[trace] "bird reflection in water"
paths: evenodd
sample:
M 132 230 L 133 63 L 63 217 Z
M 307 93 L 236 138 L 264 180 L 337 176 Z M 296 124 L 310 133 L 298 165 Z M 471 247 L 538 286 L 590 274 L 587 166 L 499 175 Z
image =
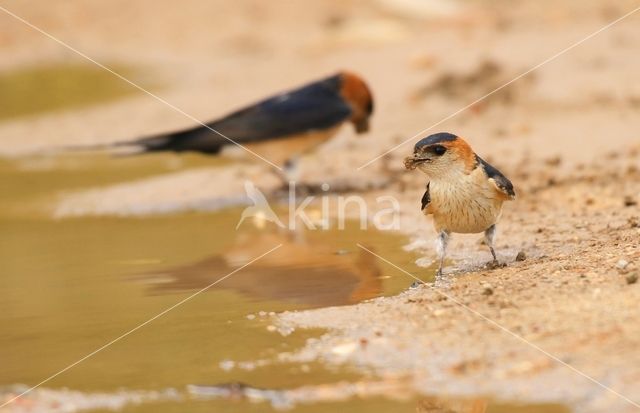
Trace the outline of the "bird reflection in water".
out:
M 278 244 L 282 246 L 233 275 L 216 284 L 211 289 L 231 289 L 256 300 L 276 300 L 308 306 L 318 307 L 356 303 L 380 295 L 383 289 L 380 269 L 375 256 L 359 248 L 353 248 L 350 252 L 338 251 L 329 238 L 336 239 L 340 234 L 320 240 L 306 240 L 304 234 L 286 231 L 268 232 L 263 231 L 238 234 L 232 246 L 219 253 L 193 263 L 143 275 L 145 279 L 155 284 L 150 291 L 155 294 L 203 289 Z

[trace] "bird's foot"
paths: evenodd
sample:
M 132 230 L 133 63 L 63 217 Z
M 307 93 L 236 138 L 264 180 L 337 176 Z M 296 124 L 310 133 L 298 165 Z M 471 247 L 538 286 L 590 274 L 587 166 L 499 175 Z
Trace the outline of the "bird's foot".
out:
M 330 186 L 325 183 L 321 184 L 311 183 L 306 183 L 296 182 L 294 187 L 295 195 L 299 197 L 327 194 L 330 190 Z M 289 185 L 285 184 L 283 186 L 286 191 L 290 191 Z
M 502 263 L 500 262 L 496 259 L 493 260 L 486 264 L 486 268 L 488 269 L 492 269 L 503 268 L 507 266 L 506 263 Z

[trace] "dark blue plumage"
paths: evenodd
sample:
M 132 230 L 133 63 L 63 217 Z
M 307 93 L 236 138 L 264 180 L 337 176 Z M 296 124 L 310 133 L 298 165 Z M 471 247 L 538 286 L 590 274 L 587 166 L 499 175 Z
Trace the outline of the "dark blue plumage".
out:
M 424 146 L 428 146 L 444 142 L 456 141 L 457 136 L 450 133 L 442 132 L 443 133 L 438 133 L 430 135 L 422 139 L 415 144 L 414 148 L 414 152 L 420 148 Z
M 513 185 L 509 179 L 507 178 L 497 169 L 477 155 L 476 156 L 476 161 L 484 170 L 488 178 L 494 180 L 497 187 L 507 195 L 515 198 L 515 191 Z
M 347 120 L 352 116 L 352 108 L 341 94 L 342 76 L 338 74 L 291 91 L 276 95 L 207 124 L 219 134 L 203 126 L 193 128 L 175 133 L 147 138 L 133 142 L 134 145 L 140 145 L 147 151 L 196 151 L 210 153 L 216 153 L 225 145 L 233 144 L 229 139 L 241 144 L 263 141 L 334 127 Z

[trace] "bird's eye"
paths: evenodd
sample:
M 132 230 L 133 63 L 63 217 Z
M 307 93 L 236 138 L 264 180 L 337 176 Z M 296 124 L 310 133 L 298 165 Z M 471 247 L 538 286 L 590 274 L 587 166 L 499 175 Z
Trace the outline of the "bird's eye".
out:
M 445 153 L 447 149 L 443 146 L 441 145 L 435 145 L 432 149 L 432 151 L 435 155 L 440 156 L 441 156 Z

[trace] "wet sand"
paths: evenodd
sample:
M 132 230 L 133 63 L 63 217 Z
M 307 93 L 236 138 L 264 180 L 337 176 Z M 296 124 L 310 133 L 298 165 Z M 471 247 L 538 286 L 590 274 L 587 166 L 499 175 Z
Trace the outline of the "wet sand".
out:
M 477 242 L 478 237 L 457 237 L 450 247 L 455 264 L 446 268 L 444 278 L 435 284 L 424 285 L 395 297 L 378 299 L 351 307 L 287 313 L 278 316 L 281 326 L 288 328 L 326 328 L 331 331 L 319 340 L 310 341 L 302 351 L 285 356 L 287 360 L 305 361 L 318 360 L 331 364 L 350 364 L 366 371 L 371 370 L 384 377 L 407 377 L 417 392 L 463 396 L 482 394 L 509 400 L 560 401 L 581 412 L 636 412 L 638 407 L 602 387 L 607 387 L 636 402 L 640 393 L 640 324 L 637 319 L 637 304 L 640 297 L 638 274 L 640 225 L 637 201 L 640 190 L 640 174 L 634 165 L 619 171 L 619 164 L 639 165 L 640 157 L 618 154 L 614 167 L 608 160 L 595 164 L 593 170 L 572 173 L 556 182 L 552 171 L 523 168 L 529 178 L 519 179 L 520 199 L 504 211 L 498 243 L 498 256 L 508 267 L 490 270 L 482 266 L 491 259 L 486 247 Z M 424 274 L 394 270 L 407 276 L 408 282 Z M 416 231 L 417 239 L 434 238 L 428 231 Z M 415 211 L 416 227 L 424 219 Z M 427 249 L 425 255 L 433 258 L 433 249 Z

